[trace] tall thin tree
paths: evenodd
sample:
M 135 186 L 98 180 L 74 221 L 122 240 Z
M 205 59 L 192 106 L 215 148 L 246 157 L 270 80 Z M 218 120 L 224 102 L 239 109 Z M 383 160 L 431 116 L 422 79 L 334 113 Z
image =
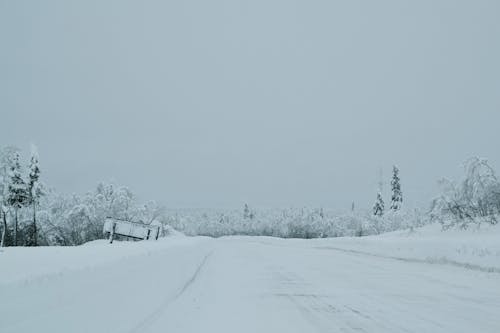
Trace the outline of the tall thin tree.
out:
M 39 179 L 40 175 L 39 158 L 37 150 L 35 146 L 32 145 L 30 162 L 27 188 L 28 192 L 28 201 L 32 208 L 32 223 L 28 230 L 26 245 L 31 246 L 37 246 L 38 242 L 36 218 L 36 211 L 40 198 L 43 194 L 42 187 Z
M 249 219 L 250 217 L 250 210 L 248 204 L 245 203 L 243 213 L 243 218 L 245 219 Z
M 385 207 L 384 202 L 382 196 L 383 195 L 379 192 L 377 195 L 377 198 L 375 204 L 373 208 L 373 213 L 374 215 L 379 217 L 383 216 Z
M 7 222 L 7 215 L 9 210 L 8 197 L 8 185 L 10 181 L 10 167 L 12 164 L 12 158 L 15 153 L 19 151 L 18 147 L 11 146 L 7 146 L 0 149 L 0 211 L 3 228 L 2 229 L 1 247 L 9 245 L 7 240 L 10 240 L 10 236 Z
M 8 204 L 13 208 L 15 213 L 14 238 L 14 246 L 17 246 L 18 242 L 18 214 L 19 210 L 27 203 L 29 198 L 26 183 L 22 177 L 21 166 L 19 160 L 19 153 L 15 152 L 12 158 L 12 163 L 10 167 L 7 200 Z
M 399 174 L 399 170 L 397 166 L 393 166 L 393 174 L 391 182 L 392 194 L 391 200 L 391 204 L 390 208 L 395 211 L 399 210 L 401 208 L 403 200 L 403 197 L 401 189 Z

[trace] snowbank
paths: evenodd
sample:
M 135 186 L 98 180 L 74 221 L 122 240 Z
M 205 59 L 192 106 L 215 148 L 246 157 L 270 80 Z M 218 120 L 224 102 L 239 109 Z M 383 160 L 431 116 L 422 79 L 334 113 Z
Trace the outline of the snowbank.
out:
M 422 261 L 439 264 L 448 264 L 478 270 L 494 272 L 500 272 L 500 225 L 493 226 L 489 225 L 484 225 L 479 228 L 464 230 L 452 230 L 442 231 L 440 225 L 435 224 L 412 230 L 400 231 L 374 236 L 362 237 L 358 238 L 354 237 L 315 240 L 318 247 L 328 249 L 333 249 L 368 255 L 411 261 Z
M 500 225 L 494 226 L 484 225 L 477 229 L 441 231 L 440 225 L 429 225 L 412 231 L 399 231 L 375 236 L 361 237 L 345 237 L 307 240 L 301 239 L 282 239 L 270 237 L 240 236 L 229 236 L 234 240 L 241 238 L 250 239 L 257 242 L 283 246 L 290 244 L 310 248 L 348 252 L 400 260 L 452 265 L 489 272 L 500 272 Z M 169 237 L 161 238 L 157 241 L 125 242 L 116 242 L 110 245 L 107 240 L 98 240 L 74 247 L 42 247 L 32 248 L 18 247 L 0 249 L 0 284 L 29 281 L 62 274 L 73 271 L 87 269 L 117 261 L 168 250 L 174 247 L 188 247 L 211 239 L 206 237 L 188 237 L 176 232 L 171 232 Z
M 0 250 L 0 284 L 5 284 L 19 282 L 27 282 L 34 280 L 41 279 L 74 271 L 89 269 L 116 261 L 143 255 L 149 255 L 175 247 L 188 246 L 207 240 L 203 237 L 186 237 L 178 232 L 171 236 L 162 238 L 157 241 L 122 242 L 116 241 L 111 245 L 107 240 L 98 240 L 74 247 L 61 247 L 57 246 L 45 247 L 8 247 Z

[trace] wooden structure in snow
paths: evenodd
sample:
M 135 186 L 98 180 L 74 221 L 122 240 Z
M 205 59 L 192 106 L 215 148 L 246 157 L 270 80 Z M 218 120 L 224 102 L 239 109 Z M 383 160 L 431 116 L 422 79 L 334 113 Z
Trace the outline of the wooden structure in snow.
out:
M 134 222 L 107 217 L 103 229 L 104 234 L 108 236 L 111 244 L 112 243 L 116 235 L 120 236 L 129 237 L 134 239 L 145 240 L 158 239 L 160 232 L 160 225 L 148 225 L 141 223 Z

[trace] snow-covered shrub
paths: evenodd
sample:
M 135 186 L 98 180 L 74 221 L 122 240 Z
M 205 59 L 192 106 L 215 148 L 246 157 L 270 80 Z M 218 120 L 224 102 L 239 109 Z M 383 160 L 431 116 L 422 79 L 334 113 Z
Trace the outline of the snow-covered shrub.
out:
M 496 224 L 500 213 L 500 184 L 494 171 L 485 159 L 476 158 L 472 158 L 464 163 L 465 171 L 465 176 L 461 182 L 456 182 L 445 180 L 439 181 L 442 188 L 442 194 L 433 201 L 431 209 L 431 218 L 441 223 L 445 229 L 455 226 L 466 228 L 471 224 L 475 224 L 485 222 L 492 224 Z

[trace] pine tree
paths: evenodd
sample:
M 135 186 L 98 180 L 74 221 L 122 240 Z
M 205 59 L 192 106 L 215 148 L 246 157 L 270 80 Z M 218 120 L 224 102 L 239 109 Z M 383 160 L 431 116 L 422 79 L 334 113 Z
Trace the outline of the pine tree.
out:
M 2 234 L 1 236 L 0 247 L 2 247 L 6 246 L 6 243 L 8 235 L 8 228 L 6 216 L 6 210 L 2 204 L 0 208 L 1 210 L 1 212 L 0 212 L 2 220 Z
M 374 215 L 379 217 L 383 216 L 385 207 L 383 199 L 381 194 L 380 191 L 377 195 L 377 199 L 375 204 L 373 208 L 373 211 Z
M 393 168 L 393 176 L 391 182 L 392 193 L 391 202 L 391 206 L 390 208 L 395 211 L 400 209 L 402 205 L 403 200 L 400 182 L 399 174 L 399 170 L 396 165 Z
M 2 233 L 0 243 L 0 247 L 6 246 L 6 242 L 8 234 L 8 228 L 6 216 L 7 212 L 6 203 L 6 198 L 7 188 L 6 184 L 7 180 L 6 179 L 6 165 L 1 162 L 6 162 L 0 159 L 0 171 L 5 171 L 0 174 L 0 213 L 2 221 Z
M 39 180 L 40 176 L 39 160 L 38 155 L 36 147 L 32 147 L 29 169 L 29 175 L 27 191 L 28 191 L 28 203 L 32 206 L 33 214 L 33 218 L 32 223 L 28 229 L 27 235 L 26 245 L 31 246 L 37 246 L 37 237 L 36 212 L 36 208 L 43 193 L 41 184 Z
M 249 219 L 251 214 L 250 211 L 248 204 L 245 204 L 243 214 L 243 218 L 245 219 Z
M 19 160 L 19 155 L 16 151 L 12 158 L 12 163 L 10 167 L 8 190 L 7 197 L 7 201 L 8 205 L 14 208 L 15 214 L 14 239 L 14 246 L 17 246 L 18 236 L 18 210 L 24 206 L 28 202 L 29 198 L 26 184 L 22 176 L 20 163 Z
M 9 211 L 8 196 L 8 185 L 10 181 L 10 167 L 12 164 L 12 158 L 18 150 L 15 146 L 8 146 L 0 149 L 0 212 L 2 224 L 2 233 L 0 245 L 2 247 L 7 246 L 11 244 L 11 234 L 7 222 L 7 215 Z

